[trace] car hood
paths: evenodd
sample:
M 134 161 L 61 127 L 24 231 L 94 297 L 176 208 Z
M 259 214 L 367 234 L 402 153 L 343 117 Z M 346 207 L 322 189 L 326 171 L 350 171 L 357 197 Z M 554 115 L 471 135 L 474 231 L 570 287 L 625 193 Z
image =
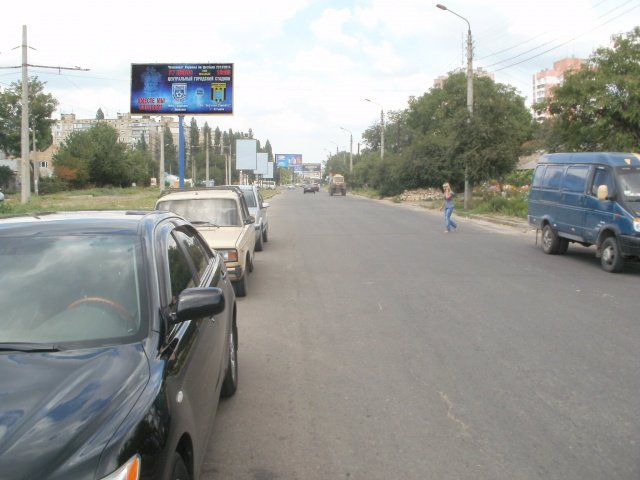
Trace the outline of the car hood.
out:
M 221 249 L 238 248 L 239 239 L 243 233 L 243 227 L 225 226 L 224 227 L 208 228 L 198 228 L 199 231 L 211 247 L 215 249 Z
M 122 346 L 51 353 L 0 353 L 0 472 L 3 479 L 41 479 L 62 476 L 67 472 L 82 470 L 87 471 L 95 470 L 101 453 L 136 401 L 149 378 L 149 364 L 140 343 Z

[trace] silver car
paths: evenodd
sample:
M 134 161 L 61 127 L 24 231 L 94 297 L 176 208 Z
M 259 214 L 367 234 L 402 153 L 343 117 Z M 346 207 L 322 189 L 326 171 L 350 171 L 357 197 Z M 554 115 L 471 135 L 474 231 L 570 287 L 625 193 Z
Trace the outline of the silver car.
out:
M 257 186 L 253 185 L 237 185 L 242 191 L 251 215 L 255 217 L 255 224 L 254 224 L 256 236 L 255 251 L 262 251 L 264 247 L 263 244 L 268 241 L 268 233 L 269 229 L 267 211 L 270 203 L 264 202 Z

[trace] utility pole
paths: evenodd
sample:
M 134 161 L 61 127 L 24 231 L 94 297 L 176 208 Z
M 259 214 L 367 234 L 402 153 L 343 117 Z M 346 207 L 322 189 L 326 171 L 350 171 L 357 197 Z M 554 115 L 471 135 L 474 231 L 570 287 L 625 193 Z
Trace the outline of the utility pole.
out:
M 23 24 L 22 33 L 22 96 L 21 103 L 22 103 L 21 122 L 21 203 L 24 204 L 28 202 L 30 195 L 30 179 L 29 156 L 29 137 L 28 112 L 29 108 L 28 95 L 28 75 L 27 52 L 27 27 Z
M 21 68 L 22 72 L 21 113 L 21 170 L 20 174 L 21 182 L 21 203 L 24 204 L 28 202 L 31 190 L 29 147 L 29 90 L 28 67 L 33 67 L 54 69 L 61 70 L 75 70 L 88 71 L 88 69 L 77 67 L 67 67 L 55 66 L 35 65 L 29 64 L 27 58 L 27 49 L 29 48 L 27 42 L 27 26 L 23 24 L 22 31 L 22 42 L 21 46 L 22 54 L 22 59 L 21 66 L 7 67 L 0 67 L 1 68 Z M 34 164 L 34 170 L 40 167 L 36 164 Z M 34 173 L 34 181 L 37 179 L 37 173 Z M 34 139 L 36 125 L 34 120 Z M 35 149 L 35 139 L 34 141 L 34 151 Z M 37 195 L 37 185 L 36 190 Z

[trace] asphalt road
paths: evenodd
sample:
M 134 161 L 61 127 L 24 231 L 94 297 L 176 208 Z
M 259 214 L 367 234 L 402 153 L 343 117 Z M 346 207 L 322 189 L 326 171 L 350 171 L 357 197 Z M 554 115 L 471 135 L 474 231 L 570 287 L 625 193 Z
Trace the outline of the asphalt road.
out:
M 635 265 L 616 275 L 602 271 L 592 249 L 571 246 L 566 256 L 548 256 L 535 246 L 533 232 L 458 218 L 460 231 L 445 235 L 441 213 L 350 196 L 330 197 L 324 190 L 314 195 L 297 190 L 285 191 L 270 200 L 271 234 L 264 251 L 257 254 L 247 297 L 239 300 L 240 384 L 236 396 L 220 404 L 202 479 L 306 480 L 361 479 L 614 480 L 640 479 L 640 316 L 638 310 L 640 266 Z

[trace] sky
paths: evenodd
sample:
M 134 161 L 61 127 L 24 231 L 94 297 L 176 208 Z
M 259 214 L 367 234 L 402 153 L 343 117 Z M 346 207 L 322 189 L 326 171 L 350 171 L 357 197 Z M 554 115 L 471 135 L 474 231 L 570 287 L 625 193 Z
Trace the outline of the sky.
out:
M 253 133 L 263 146 L 268 139 L 275 153 L 302 154 L 304 163 L 319 163 L 337 151 L 352 151 L 356 154 L 364 131 L 380 123 L 380 113 L 407 109 L 409 99 L 427 94 L 435 79 L 466 65 L 467 20 L 473 37 L 473 65 L 495 74 L 495 81 L 512 86 L 530 105 L 533 74 L 553 66 L 553 62 L 567 57 L 588 58 L 597 48 L 610 46 L 610 36 L 628 32 L 640 24 L 640 0 L 452 0 L 440 0 L 450 11 L 438 9 L 434 0 L 240 0 L 225 2 L 194 0 L 184 2 L 112 0 L 108 2 L 23 0 L 4 2 L 0 32 L 0 67 L 20 67 L 23 24 L 27 26 L 29 77 L 37 76 L 60 104 L 53 118 L 59 119 L 61 114 L 75 113 L 78 118 L 94 118 L 100 108 L 108 119 L 129 111 L 131 63 L 234 63 L 234 114 L 196 117 L 198 124 Z M 0 68 L 0 89 L 21 80 L 21 68 Z M 84 68 L 88 71 L 42 67 Z M 193 117 L 185 116 L 186 126 Z

